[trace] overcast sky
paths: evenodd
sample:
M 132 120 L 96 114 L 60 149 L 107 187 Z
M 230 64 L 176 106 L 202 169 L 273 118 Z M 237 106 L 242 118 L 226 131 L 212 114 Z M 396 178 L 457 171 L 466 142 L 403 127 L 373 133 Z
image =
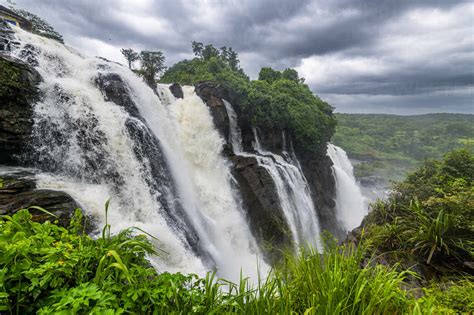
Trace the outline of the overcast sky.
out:
M 474 2 L 446 0 L 398 0 L 161 0 L 15 0 L 17 6 L 39 15 L 44 18 L 64 36 L 66 43 L 90 55 L 95 55 L 125 63 L 120 53 L 120 48 L 164 50 L 169 67 L 175 62 L 191 56 L 190 42 L 194 40 L 213 44 L 217 47 L 230 46 L 239 52 L 242 67 L 254 79 L 260 68 L 267 65 L 281 70 L 287 67 L 296 68 L 316 94 L 334 106 L 338 112 L 415 114 L 431 112 L 451 112 L 474 113 Z

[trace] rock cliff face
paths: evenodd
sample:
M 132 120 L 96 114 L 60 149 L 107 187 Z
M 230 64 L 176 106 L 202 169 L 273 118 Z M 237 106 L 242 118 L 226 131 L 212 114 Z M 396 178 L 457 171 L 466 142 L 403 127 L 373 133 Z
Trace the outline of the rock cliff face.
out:
M 228 143 L 225 147 L 224 152 L 233 164 L 233 174 L 239 186 L 242 199 L 252 231 L 255 237 L 274 248 L 278 248 L 290 244 L 291 240 L 279 201 L 276 189 L 267 170 L 257 164 L 255 160 L 250 157 L 234 155 Z M 326 155 L 326 146 L 315 155 L 310 155 L 295 148 L 295 152 L 310 187 L 313 201 L 319 215 L 319 219 L 322 229 L 330 232 L 340 238 L 344 238 L 344 232 L 338 225 L 335 214 L 335 181 L 331 170 L 332 162 Z M 229 139 L 229 119 L 222 99 L 229 101 L 233 106 L 238 116 L 238 123 L 242 133 L 242 140 L 244 151 L 253 152 L 252 144 L 254 137 L 249 121 L 245 119 L 245 114 L 240 112 L 239 99 L 238 95 L 218 85 L 211 83 L 202 83 L 195 86 L 196 92 L 210 108 L 216 126 L 225 139 Z M 284 137 L 282 130 L 278 129 L 266 130 L 259 129 L 260 140 L 265 149 L 277 154 L 292 147 L 291 135 Z M 269 254 L 271 259 L 279 254 L 270 250 Z
M 21 164 L 21 155 L 24 153 L 31 135 L 33 123 L 32 114 L 32 104 L 39 99 L 39 95 L 37 86 L 41 80 L 40 76 L 35 69 L 22 62 L 7 56 L 0 55 L 0 157 L 0 164 L 9 165 L 17 165 Z
M 32 172 L 18 171 L 0 175 L 0 215 L 11 215 L 19 210 L 35 206 L 42 207 L 55 215 L 55 218 L 39 210 L 34 209 L 30 209 L 34 220 L 39 222 L 57 220 L 61 226 L 67 227 L 75 209 L 80 208 L 80 205 L 70 196 L 66 192 L 44 189 L 37 189 L 35 176 Z

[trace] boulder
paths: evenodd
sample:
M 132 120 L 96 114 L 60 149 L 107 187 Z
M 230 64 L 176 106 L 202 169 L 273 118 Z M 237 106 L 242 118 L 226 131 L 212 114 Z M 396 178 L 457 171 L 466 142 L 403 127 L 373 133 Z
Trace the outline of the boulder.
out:
M 77 209 L 81 207 L 71 196 L 64 192 L 60 191 L 45 189 L 37 189 L 35 177 L 33 173 L 20 171 L 22 172 L 14 172 L 0 175 L 0 215 L 11 215 L 22 209 L 34 206 L 38 206 L 43 208 L 57 216 L 57 218 L 53 218 L 49 215 L 41 211 L 33 209 L 30 210 L 33 216 L 33 220 L 39 222 L 58 220 L 59 225 L 67 227 L 76 208 Z M 91 224 L 87 230 L 90 230 Z
M 131 116 L 135 117 L 139 116 L 139 112 L 136 106 L 130 96 L 130 92 L 128 87 L 119 75 L 115 73 L 100 73 L 95 82 L 97 86 L 102 92 L 106 101 L 114 102 L 116 104 L 124 108 Z
M 173 83 L 169 88 L 171 92 L 176 98 L 181 98 L 182 100 L 184 96 L 182 88 L 178 83 Z
M 0 164 L 13 165 L 21 165 L 21 155 L 25 153 L 27 149 L 27 145 L 31 135 L 33 126 L 33 106 L 39 99 L 39 93 L 37 86 L 41 80 L 39 73 L 32 67 L 21 61 L 5 55 L 0 55 L 0 155 Z

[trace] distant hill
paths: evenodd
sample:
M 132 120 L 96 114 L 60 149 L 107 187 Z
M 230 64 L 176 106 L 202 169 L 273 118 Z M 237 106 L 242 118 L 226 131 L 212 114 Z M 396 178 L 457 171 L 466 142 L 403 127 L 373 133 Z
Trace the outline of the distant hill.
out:
M 333 139 L 333 143 L 343 148 L 354 162 L 355 176 L 366 185 L 382 181 L 386 183 L 390 180 L 401 180 L 407 172 L 413 169 L 426 159 L 431 158 L 439 158 L 449 151 L 459 147 L 474 148 L 474 115 L 466 114 L 431 114 L 411 116 L 403 116 L 379 114 L 340 114 L 336 114 L 338 124 L 336 133 Z

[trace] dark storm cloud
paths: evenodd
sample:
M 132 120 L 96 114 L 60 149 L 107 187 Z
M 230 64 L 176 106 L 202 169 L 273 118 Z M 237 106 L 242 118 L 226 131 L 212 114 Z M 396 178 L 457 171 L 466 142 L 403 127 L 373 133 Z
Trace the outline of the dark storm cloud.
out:
M 327 97 L 338 108 L 370 107 L 375 110 L 392 106 L 404 110 L 407 103 L 411 106 L 428 107 L 434 111 L 459 110 L 472 112 L 474 78 L 473 5 L 470 1 L 418 0 L 393 1 L 389 0 L 226 0 L 101 0 L 16 0 L 17 5 L 44 17 L 62 33 L 68 43 L 88 53 L 122 61 L 119 50 L 122 46 L 137 49 L 160 49 L 164 51 L 170 64 L 182 59 L 191 57 L 190 42 L 196 40 L 221 46 L 231 46 L 240 52 L 242 66 L 254 78 L 261 66 L 271 66 L 276 68 L 295 67 L 304 75 L 315 92 Z M 440 97 L 439 91 L 456 91 L 449 103 L 447 95 Z

